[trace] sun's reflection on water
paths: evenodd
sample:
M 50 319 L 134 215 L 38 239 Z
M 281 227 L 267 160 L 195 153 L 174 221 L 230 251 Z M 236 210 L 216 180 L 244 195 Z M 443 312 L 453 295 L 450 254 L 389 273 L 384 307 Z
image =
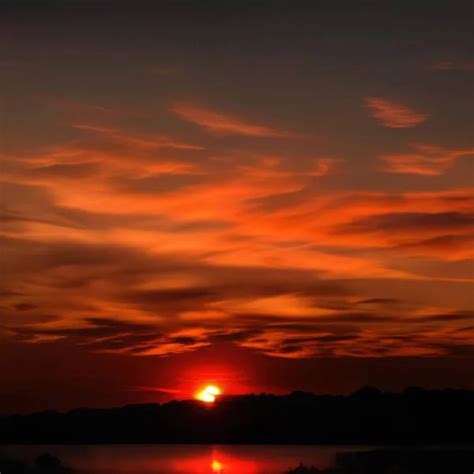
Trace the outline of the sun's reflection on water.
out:
M 174 465 L 174 471 L 185 474 L 258 474 L 262 472 L 258 467 L 258 463 L 251 459 L 242 459 L 239 455 L 231 454 L 224 449 L 214 448 L 208 454 L 184 459 Z
M 222 463 L 215 459 L 214 459 L 211 464 L 212 473 L 217 474 L 223 474 L 224 472 L 224 467 Z

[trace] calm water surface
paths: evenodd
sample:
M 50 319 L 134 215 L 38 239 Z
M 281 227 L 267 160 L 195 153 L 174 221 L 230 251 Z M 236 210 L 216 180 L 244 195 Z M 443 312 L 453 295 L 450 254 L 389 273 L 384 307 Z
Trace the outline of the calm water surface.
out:
M 336 453 L 341 452 L 368 449 L 363 447 L 319 446 L 213 445 L 142 445 L 56 446 L 2 446 L 0 452 L 23 460 L 31 462 L 41 453 L 48 452 L 58 457 L 68 466 L 73 468 L 79 474 L 103 474 L 108 473 L 125 474 L 281 474 L 286 470 L 297 465 L 301 462 L 321 468 L 332 466 Z

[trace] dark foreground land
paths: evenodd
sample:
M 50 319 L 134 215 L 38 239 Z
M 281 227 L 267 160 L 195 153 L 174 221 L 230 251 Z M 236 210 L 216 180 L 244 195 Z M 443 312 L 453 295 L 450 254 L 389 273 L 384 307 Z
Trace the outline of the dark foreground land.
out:
M 352 444 L 387 445 L 474 444 L 474 392 L 461 390 L 436 390 L 408 389 L 401 393 L 384 393 L 372 388 L 366 388 L 347 396 L 332 396 L 298 392 L 285 396 L 265 395 L 249 395 L 223 398 L 210 407 L 196 401 L 176 401 L 161 405 L 157 404 L 134 405 L 110 409 L 76 409 L 66 413 L 50 411 L 26 415 L 0 417 L 0 443 L 17 443 L 59 444 L 72 443 L 90 444 L 99 443 L 142 443 L 271 444 Z
M 37 457 L 33 464 L 29 464 L 15 459 L 5 458 L 0 458 L 0 472 L 3 474 L 71 474 L 74 472 L 63 465 L 59 459 L 49 453 L 45 453 Z
M 449 474 L 467 474 L 473 472 L 474 462 L 474 450 L 418 449 L 381 449 L 372 451 L 338 454 L 336 461 L 336 467 L 325 470 L 320 470 L 315 467 L 300 465 L 284 474 Z

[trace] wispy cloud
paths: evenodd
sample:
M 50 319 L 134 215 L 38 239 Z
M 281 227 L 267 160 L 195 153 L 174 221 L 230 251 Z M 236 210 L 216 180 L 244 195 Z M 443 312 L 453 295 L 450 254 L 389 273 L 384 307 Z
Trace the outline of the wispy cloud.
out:
M 291 132 L 256 123 L 242 119 L 226 113 L 222 113 L 203 106 L 188 103 L 178 102 L 171 105 L 171 110 L 181 118 L 186 121 L 196 124 L 215 134 L 230 135 L 240 135 L 258 137 L 281 138 L 288 138 L 295 135 Z
M 384 126 L 391 128 L 408 128 L 416 126 L 425 121 L 429 115 L 418 112 L 408 106 L 380 97 L 367 97 L 365 101 L 371 115 L 374 118 Z
M 397 173 L 412 174 L 428 176 L 438 176 L 443 174 L 451 168 L 452 168 L 458 159 L 464 157 L 474 157 L 474 148 L 450 149 L 432 145 L 415 145 L 412 152 L 396 154 L 387 154 L 380 156 L 384 164 L 383 169 L 390 173 Z
M 457 71 L 470 72 L 474 71 L 474 60 L 458 61 L 452 61 L 446 60 L 444 61 L 440 61 L 433 64 L 432 69 L 438 71 Z
M 140 137 L 135 136 L 117 129 L 103 127 L 90 124 L 81 123 L 73 125 L 75 128 L 94 133 L 104 136 L 110 140 L 118 141 L 123 143 L 132 145 L 144 149 L 152 149 L 168 148 L 182 150 L 203 150 L 202 146 L 180 142 L 167 136 L 159 135 Z

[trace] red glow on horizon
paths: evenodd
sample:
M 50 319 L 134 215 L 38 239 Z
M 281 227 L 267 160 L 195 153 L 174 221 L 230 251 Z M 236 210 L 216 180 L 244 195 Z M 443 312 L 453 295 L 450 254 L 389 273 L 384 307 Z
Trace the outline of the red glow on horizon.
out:
M 172 467 L 180 472 L 186 472 L 200 474 L 256 474 L 260 472 L 258 467 L 259 461 L 249 458 L 246 455 L 242 456 L 235 453 L 227 452 L 226 448 L 222 449 L 214 447 L 207 455 L 192 456 L 173 462 Z

